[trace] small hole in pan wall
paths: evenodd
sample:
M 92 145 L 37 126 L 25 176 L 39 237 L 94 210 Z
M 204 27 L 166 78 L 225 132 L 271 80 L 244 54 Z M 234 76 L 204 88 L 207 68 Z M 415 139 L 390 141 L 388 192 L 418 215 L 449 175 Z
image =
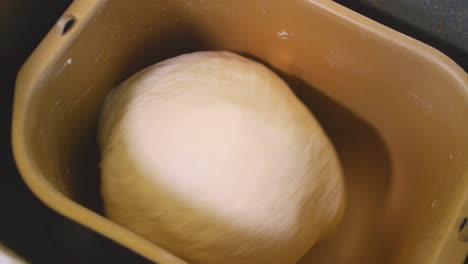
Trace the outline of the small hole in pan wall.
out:
M 468 219 L 466 216 L 461 222 L 459 229 L 459 233 L 460 232 L 466 227 L 468 220 Z
M 464 217 L 460 224 L 458 231 L 459 232 L 458 236 L 460 241 L 467 242 L 468 242 L 468 217 Z M 467 264 L 468 264 L 468 263 L 464 263 Z
M 76 21 L 76 18 L 72 15 L 64 15 L 57 21 L 56 26 L 56 31 L 58 35 L 63 36 L 72 29 Z

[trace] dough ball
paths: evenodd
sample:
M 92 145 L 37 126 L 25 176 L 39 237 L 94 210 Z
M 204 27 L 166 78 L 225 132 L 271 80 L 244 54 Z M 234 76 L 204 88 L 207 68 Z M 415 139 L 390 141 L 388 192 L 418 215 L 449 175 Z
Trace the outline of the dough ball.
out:
M 102 194 L 105 213 L 110 219 L 142 236 L 192 264 L 295 264 L 311 247 L 334 229 L 342 214 L 344 203 L 344 184 L 337 156 L 328 138 L 314 117 L 283 80 L 263 65 L 230 52 L 194 52 L 163 61 L 143 70 L 124 82 L 109 95 L 103 108 L 99 128 L 98 140 L 101 152 Z

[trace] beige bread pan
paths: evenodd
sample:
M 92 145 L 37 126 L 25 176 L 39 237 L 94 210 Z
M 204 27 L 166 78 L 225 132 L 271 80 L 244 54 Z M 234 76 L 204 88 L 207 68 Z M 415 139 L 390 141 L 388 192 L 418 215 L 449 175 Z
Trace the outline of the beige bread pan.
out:
M 43 202 L 58 212 L 160 264 L 186 263 L 170 253 L 105 218 L 100 209 L 98 155 L 96 144 L 96 126 L 99 111 L 107 92 L 138 70 L 169 57 L 196 50 L 230 50 L 261 61 L 281 75 L 315 114 L 335 145 L 343 166 L 347 191 L 347 206 L 343 222 L 331 239 L 311 249 L 300 263 L 305 264 L 345 264 L 388 263 L 409 264 L 434 263 L 441 264 L 462 263 L 468 251 L 466 228 L 460 231 L 462 222 L 468 214 L 468 76 L 460 67 L 435 49 L 374 22 L 331 1 L 323 0 L 254 0 L 250 1 L 206 0 L 75 0 L 28 60 L 18 75 L 14 105 L 13 128 L 13 146 L 17 164 L 26 183 Z

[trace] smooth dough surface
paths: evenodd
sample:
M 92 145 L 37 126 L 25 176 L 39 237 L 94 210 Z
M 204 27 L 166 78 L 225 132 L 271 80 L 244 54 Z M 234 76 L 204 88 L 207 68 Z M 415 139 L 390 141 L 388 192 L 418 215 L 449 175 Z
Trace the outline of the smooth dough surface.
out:
M 344 204 L 344 183 L 338 159 L 328 138 L 314 117 L 283 80 L 263 65 L 230 52 L 206 52 L 186 54 L 161 62 L 143 70 L 124 82 L 109 95 L 103 108 L 99 126 L 98 141 L 101 152 L 102 195 L 105 213 L 110 219 L 139 234 L 192 264 L 294 264 L 318 241 L 324 239 L 338 223 Z

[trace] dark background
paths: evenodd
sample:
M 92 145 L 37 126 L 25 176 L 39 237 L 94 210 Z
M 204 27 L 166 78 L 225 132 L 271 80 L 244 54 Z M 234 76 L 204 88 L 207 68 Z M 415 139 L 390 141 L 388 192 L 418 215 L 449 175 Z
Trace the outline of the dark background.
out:
M 13 160 L 10 142 L 10 130 L 15 79 L 18 71 L 23 63 L 71 2 L 71 0 L 0 0 L 0 81 L 1 86 L 0 103 L 1 107 L 0 118 L 1 133 L 0 142 L 0 242 L 7 246 L 32 263 L 103 263 L 108 261 L 114 263 L 148 263 L 144 259 L 96 234 L 66 219 L 50 210 L 31 193 L 20 178 Z M 431 45 L 449 56 L 467 71 L 468 65 L 468 0 L 386 0 L 336 0 L 340 3 L 386 25 Z M 94 240 L 93 246 L 99 245 L 99 250 L 91 249 L 82 241 L 89 241 L 90 238 Z

